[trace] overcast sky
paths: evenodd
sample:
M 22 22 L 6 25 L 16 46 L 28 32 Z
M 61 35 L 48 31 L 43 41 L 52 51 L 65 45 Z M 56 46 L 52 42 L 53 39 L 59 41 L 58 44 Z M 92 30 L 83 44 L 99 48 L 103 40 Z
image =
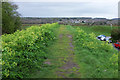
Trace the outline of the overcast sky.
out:
M 14 0 L 14 3 L 18 5 L 19 9 L 17 10 L 22 16 L 23 17 L 66 17 L 64 16 L 73 17 L 94 17 L 92 18 L 98 17 L 109 18 L 109 19 L 113 18 L 117 18 L 118 16 L 118 1 L 120 0 L 97 0 L 99 1 L 92 0 L 94 1 L 86 0 L 68 0 L 70 1 L 66 0 L 67 1 L 63 0 L 59 0 L 61 1 L 55 0 L 57 1 L 53 0 L 48 0 L 49 2 L 41 0 L 37 0 L 36 2 L 35 0 L 27 1 L 27 0 L 24 2 L 19 1 L 15 2 Z

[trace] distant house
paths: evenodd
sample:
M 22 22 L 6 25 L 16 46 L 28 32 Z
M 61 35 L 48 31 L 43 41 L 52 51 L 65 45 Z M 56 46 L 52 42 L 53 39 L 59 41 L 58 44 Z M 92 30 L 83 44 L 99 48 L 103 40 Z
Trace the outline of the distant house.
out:
M 23 24 L 42 24 L 49 23 L 53 23 L 57 22 L 61 24 L 71 24 L 69 25 L 74 24 L 79 24 L 83 23 L 87 25 L 108 25 L 113 24 L 114 25 L 118 25 L 118 22 L 120 25 L 120 18 L 109 19 L 103 18 L 97 18 L 85 17 L 81 17 L 67 18 L 62 17 L 64 18 L 59 17 L 61 18 L 42 18 L 28 17 L 22 17 L 21 21 L 22 21 Z

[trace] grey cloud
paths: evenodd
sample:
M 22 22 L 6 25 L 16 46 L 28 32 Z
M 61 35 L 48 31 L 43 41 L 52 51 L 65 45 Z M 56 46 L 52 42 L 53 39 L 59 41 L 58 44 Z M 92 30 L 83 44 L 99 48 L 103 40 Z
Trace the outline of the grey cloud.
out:
M 85 2 L 79 2 L 77 3 L 73 2 L 75 3 L 71 2 L 37 2 L 39 3 L 35 2 L 36 3 L 28 2 L 22 2 L 18 3 L 15 4 L 18 4 L 19 8 L 18 10 L 22 15 L 23 16 L 91 16 L 89 15 L 94 16 L 103 16 L 105 15 L 107 17 L 106 15 L 108 14 L 109 15 L 111 14 L 112 17 L 115 13 L 116 14 L 115 8 L 117 10 L 115 6 L 114 5 L 114 4 L 99 3 Z

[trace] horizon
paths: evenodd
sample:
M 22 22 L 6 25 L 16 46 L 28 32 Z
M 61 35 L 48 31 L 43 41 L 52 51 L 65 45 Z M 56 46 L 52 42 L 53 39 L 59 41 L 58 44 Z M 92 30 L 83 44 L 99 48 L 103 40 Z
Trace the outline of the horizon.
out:
M 34 16 L 21 16 L 21 18 L 27 17 L 36 18 L 92 18 L 93 19 L 97 18 L 101 18 L 105 19 L 103 18 L 108 19 L 118 19 L 119 17 L 110 18 L 102 17 L 87 17 L 75 16 L 36 16 L 38 17 Z
M 21 15 L 21 17 L 85 17 L 100 18 L 105 18 L 109 19 L 118 18 L 118 3 L 114 2 L 94 2 L 90 1 L 92 2 L 72 2 L 74 3 L 68 2 L 16 2 L 14 3 L 18 5 L 18 10 L 17 10 Z

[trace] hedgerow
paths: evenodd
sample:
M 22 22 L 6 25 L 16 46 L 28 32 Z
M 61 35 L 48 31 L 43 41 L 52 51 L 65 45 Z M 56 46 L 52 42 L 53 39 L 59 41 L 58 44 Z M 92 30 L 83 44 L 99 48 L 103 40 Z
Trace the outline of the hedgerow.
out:
M 29 75 L 30 72 L 35 69 L 38 68 L 40 69 L 42 64 L 43 64 L 44 60 L 46 59 L 47 55 L 46 50 L 45 52 L 47 45 L 48 47 L 50 42 L 55 40 L 55 36 L 54 31 L 55 28 L 59 27 L 59 25 L 58 23 L 54 23 L 52 24 L 47 24 L 40 26 L 32 26 L 29 28 L 25 30 L 20 31 L 18 30 L 14 33 L 12 34 L 2 35 L 2 77 L 5 78 L 23 78 Z

